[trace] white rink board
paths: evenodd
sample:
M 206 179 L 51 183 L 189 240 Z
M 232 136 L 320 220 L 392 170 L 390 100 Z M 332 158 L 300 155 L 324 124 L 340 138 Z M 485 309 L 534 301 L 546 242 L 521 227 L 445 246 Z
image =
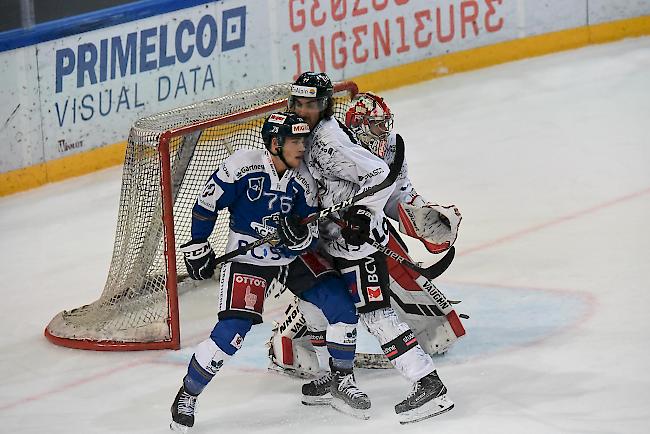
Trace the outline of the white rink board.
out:
M 650 2 L 626 0 L 616 2 L 588 0 L 331 0 L 325 1 L 285 0 L 263 1 L 225 0 L 163 14 L 0 53 L 0 98 L 4 103 L 0 108 L 0 174 L 97 148 L 125 141 L 131 124 L 140 117 L 240 90 L 290 80 L 304 70 L 324 70 L 335 80 L 346 79 L 429 58 L 524 37 L 618 19 L 650 14 Z M 205 31 L 198 39 L 195 31 L 199 26 Z

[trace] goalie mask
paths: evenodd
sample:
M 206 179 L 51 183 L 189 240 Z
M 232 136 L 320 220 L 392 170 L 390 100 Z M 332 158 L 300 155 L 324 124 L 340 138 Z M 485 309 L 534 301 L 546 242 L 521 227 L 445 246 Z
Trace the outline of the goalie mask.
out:
M 360 141 L 362 145 L 381 158 L 383 158 L 385 153 L 388 137 L 393 127 L 393 116 L 388 106 L 382 97 L 370 92 L 365 92 L 355 96 L 346 114 L 345 119 L 346 126 L 353 132 Z

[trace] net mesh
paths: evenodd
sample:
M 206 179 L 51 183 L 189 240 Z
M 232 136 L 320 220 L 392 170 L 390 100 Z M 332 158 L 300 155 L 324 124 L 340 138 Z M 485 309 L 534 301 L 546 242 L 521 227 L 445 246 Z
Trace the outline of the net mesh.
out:
M 80 348 L 75 342 L 84 341 L 91 349 L 96 342 L 97 346 L 118 347 L 122 344 L 136 344 L 131 349 L 139 349 L 136 345 L 171 340 L 170 317 L 173 313 L 168 305 L 167 278 L 165 251 L 159 143 L 162 135 L 167 131 L 181 130 L 169 141 L 171 190 L 175 241 L 177 246 L 191 239 L 191 211 L 197 195 L 208 178 L 222 161 L 239 148 L 264 148 L 260 133 L 264 118 L 271 112 L 285 109 L 290 84 L 279 84 L 230 95 L 150 116 L 137 121 L 130 131 L 123 172 L 121 194 L 113 255 L 105 287 L 99 299 L 87 305 L 57 314 L 46 328 L 46 336 L 55 343 Z M 220 211 L 210 242 L 217 255 L 224 253 L 228 228 L 228 212 Z M 335 116 L 341 120 L 351 96 L 357 87 L 337 84 L 335 96 Z M 181 253 L 176 248 L 175 254 L 179 281 L 187 276 Z M 206 123 L 207 126 L 196 129 L 190 127 Z

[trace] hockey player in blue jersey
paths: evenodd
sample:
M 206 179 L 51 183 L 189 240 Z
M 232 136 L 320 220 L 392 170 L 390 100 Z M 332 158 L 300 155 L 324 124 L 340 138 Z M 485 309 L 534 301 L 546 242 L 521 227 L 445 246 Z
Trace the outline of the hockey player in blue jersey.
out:
M 220 293 L 218 321 L 209 337 L 197 346 L 188 366 L 187 373 L 172 405 L 172 431 L 186 432 L 194 423 L 194 409 L 198 396 L 224 364 L 241 348 L 246 334 L 254 324 L 261 323 L 265 297 L 273 279 L 280 274 L 281 269 L 315 244 L 318 237 L 317 224 L 301 225 L 300 220 L 317 210 L 316 184 L 303 162 L 304 142 L 310 131 L 308 124 L 294 113 L 272 113 L 263 124 L 262 134 L 266 150 L 239 150 L 225 160 L 209 179 L 198 196 L 192 211 L 191 241 L 181 245 L 186 267 L 191 278 L 199 280 L 211 278 L 216 267 L 216 257 L 207 239 L 214 227 L 218 211 L 227 208 L 230 213 L 230 228 L 227 245 L 228 252 L 276 231 L 278 243 L 264 244 L 237 257 L 222 266 L 220 277 Z M 356 325 L 358 320 L 351 297 L 339 279 L 333 277 L 296 294 L 322 310 L 330 323 L 327 332 L 334 369 L 346 370 L 353 385 L 352 367 L 356 345 Z

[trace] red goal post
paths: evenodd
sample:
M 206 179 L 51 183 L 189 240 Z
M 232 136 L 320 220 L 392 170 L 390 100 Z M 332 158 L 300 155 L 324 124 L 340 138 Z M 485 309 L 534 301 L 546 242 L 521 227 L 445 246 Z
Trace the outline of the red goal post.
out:
M 57 314 L 45 328 L 45 337 L 54 344 L 77 349 L 120 351 L 180 348 L 180 329 L 177 282 L 187 276 L 181 255 L 175 246 L 190 239 L 191 209 L 198 193 L 210 175 L 224 159 L 238 149 L 263 147 L 260 131 L 264 118 L 271 112 L 286 109 L 290 85 L 285 83 L 244 91 L 146 117 L 137 121 L 130 130 L 123 171 L 120 202 L 113 255 L 105 287 L 99 299 L 89 304 Z M 335 83 L 335 116 L 342 121 L 349 101 L 359 91 L 355 83 L 349 81 Z M 224 252 L 228 227 L 228 212 L 222 211 L 209 240 L 217 255 Z

